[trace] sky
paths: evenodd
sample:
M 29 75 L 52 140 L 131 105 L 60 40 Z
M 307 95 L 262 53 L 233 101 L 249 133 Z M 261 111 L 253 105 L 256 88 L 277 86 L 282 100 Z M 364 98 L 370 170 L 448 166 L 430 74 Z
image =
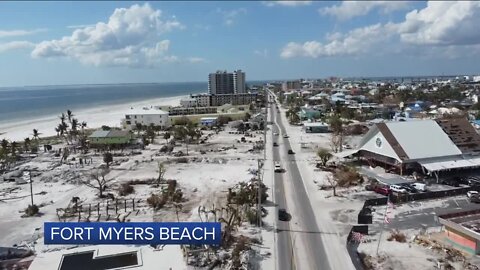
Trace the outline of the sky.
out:
M 209 73 L 218 70 L 244 69 L 248 80 L 292 79 L 297 78 L 404 76 L 479 74 L 480 46 L 480 1 L 445 2 L 393 1 L 237 1 L 208 2 L 204 1 L 180 2 L 99 2 L 89 1 L 67 2 L 2 2 L 0 4 L 0 87 L 11 86 L 113 83 L 136 83 L 206 81 Z

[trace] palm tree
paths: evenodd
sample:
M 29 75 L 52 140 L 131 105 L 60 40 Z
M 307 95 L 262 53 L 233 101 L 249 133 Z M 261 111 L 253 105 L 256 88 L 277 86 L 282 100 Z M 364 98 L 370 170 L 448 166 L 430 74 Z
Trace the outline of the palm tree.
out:
M 15 141 L 13 141 L 10 146 L 11 146 L 11 147 L 10 151 L 12 156 L 15 157 L 16 155 L 16 151 L 18 147 L 18 143 Z
M 3 139 L 0 144 L 1 147 L 4 152 L 8 153 L 8 147 L 9 143 L 8 140 L 4 139 Z
M 38 140 L 39 138 L 40 133 L 39 132 L 37 129 L 33 129 L 33 134 L 32 134 L 34 139 Z
M 69 122 L 71 123 L 74 115 L 73 114 L 71 110 L 67 110 L 67 117 Z
M 31 141 L 30 138 L 29 139 L 28 137 L 24 139 L 24 151 L 27 152 L 28 152 L 28 149 L 29 151 Z
M 61 122 L 58 127 L 59 131 L 60 131 L 60 135 L 64 135 L 67 130 L 68 126 L 69 125 L 64 122 Z
M 135 128 L 137 131 L 137 135 L 140 135 L 140 133 L 143 129 L 143 125 L 140 123 L 136 123 Z
M 65 122 L 66 118 L 65 114 L 63 112 L 59 117 L 61 121 L 61 123 Z
M 82 131 L 83 134 L 84 130 L 87 126 L 87 122 L 85 121 L 84 121 L 80 124 Z
M 163 137 L 166 141 L 168 145 L 168 140 L 169 140 L 171 136 L 170 132 L 166 132 L 166 134 L 165 132 Z
M 79 124 L 77 119 L 73 118 L 70 120 L 71 126 L 71 133 L 72 137 L 76 137 L 76 136 L 78 132 L 77 127 L 78 129 Z

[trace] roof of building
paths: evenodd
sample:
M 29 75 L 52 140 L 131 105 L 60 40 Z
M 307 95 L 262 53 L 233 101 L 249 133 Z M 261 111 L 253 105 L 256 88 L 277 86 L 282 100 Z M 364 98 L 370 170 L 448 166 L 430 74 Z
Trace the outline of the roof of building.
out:
M 328 124 L 321 122 L 305 122 L 304 121 L 303 126 L 308 127 L 328 127 Z
M 139 109 L 133 108 L 126 112 L 126 115 L 163 115 L 167 114 L 168 116 L 168 112 L 162 111 L 164 110 L 154 109 L 149 109 L 141 108 Z
M 435 120 L 423 120 L 421 121 L 389 122 L 385 124 L 401 147 L 405 152 L 409 159 L 420 159 L 445 156 L 461 155 L 462 153 L 458 147 L 453 142 L 437 123 Z
M 107 137 L 107 136 L 110 131 L 108 130 L 103 130 L 99 129 L 101 130 L 97 130 L 92 133 L 89 137 L 94 138 L 100 138 Z
M 217 117 L 203 117 L 199 120 L 204 121 L 209 121 L 216 120 L 219 118 Z
M 113 129 L 112 131 L 111 129 L 107 136 L 110 137 L 127 137 L 129 136 L 129 132 L 125 130 L 117 130 Z
M 110 130 L 104 130 L 100 129 L 93 132 L 89 137 L 92 138 L 106 138 L 123 137 L 127 137 L 129 136 L 129 132 L 124 130 L 118 130 L 114 129 Z

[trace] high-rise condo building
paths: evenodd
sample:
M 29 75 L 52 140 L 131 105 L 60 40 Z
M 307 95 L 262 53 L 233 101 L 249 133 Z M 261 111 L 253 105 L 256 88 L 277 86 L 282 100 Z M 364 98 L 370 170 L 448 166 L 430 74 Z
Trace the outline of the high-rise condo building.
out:
M 215 73 L 209 73 L 209 81 L 208 86 L 209 94 L 240 94 L 246 92 L 245 79 L 245 73 L 240 70 L 238 70 L 231 73 L 226 72 L 228 71 L 218 71 Z

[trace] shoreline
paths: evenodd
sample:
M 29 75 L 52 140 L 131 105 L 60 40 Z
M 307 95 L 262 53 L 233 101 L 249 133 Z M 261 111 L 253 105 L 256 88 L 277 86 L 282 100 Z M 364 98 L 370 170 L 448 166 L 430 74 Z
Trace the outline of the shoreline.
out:
M 98 128 L 103 125 L 107 125 L 113 127 L 120 127 L 121 119 L 125 117 L 125 112 L 132 107 L 138 107 L 164 105 L 176 106 L 180 105 L 180 100 L 183 98 L 188 97 L 188 95 L 181 95 L 179 96 L 165 97 L 125 103 L 121 104 L 107 105 L 101 105 L 99 106 L 77 111 L 72 110 L 74 116 L 80 123 L 84 121 L 87 122 L 87 128 Z M 40 137 L 56 136 L 55 128 L 60 121 L 58 117 L 62 112 L 60 110 L 56 115 L 44 116 L 37 118 L 33 118 L 12 122 L 0 123 L 0 139 L 6 139 L 12 141 L 22 141 L 26 138 L 32 136 L 32 130 L 36 129 L 41 133 Z

